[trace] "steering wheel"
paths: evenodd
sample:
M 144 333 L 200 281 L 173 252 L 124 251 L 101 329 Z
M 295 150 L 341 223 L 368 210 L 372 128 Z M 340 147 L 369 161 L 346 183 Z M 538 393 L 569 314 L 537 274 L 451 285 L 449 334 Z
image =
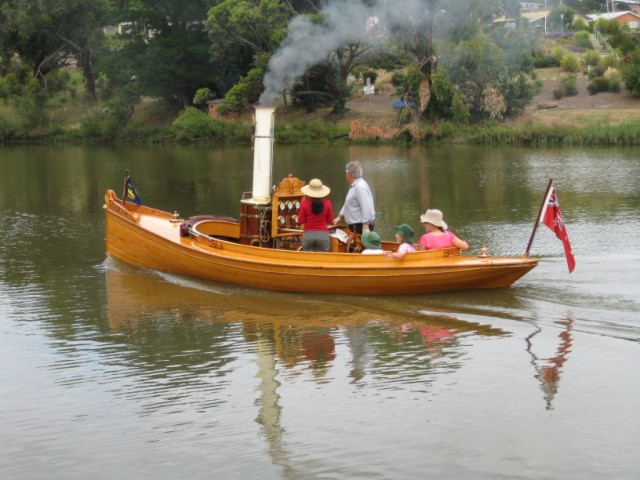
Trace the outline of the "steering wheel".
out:
M 356 233 L 352 233 L 349 237 L 346 243 L 346 253 L 358 253 L 362 252 L 363 248 L 361 241 L 361 235 Z

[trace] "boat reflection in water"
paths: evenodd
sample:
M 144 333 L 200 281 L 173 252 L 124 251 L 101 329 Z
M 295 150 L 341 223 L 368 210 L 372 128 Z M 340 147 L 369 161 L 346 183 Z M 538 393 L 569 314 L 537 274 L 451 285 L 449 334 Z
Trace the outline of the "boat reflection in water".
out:
M 110 259 L 106 270 L 109 325 L 112 331 L 139 335 L 144 325 L 169 318 L 176 322 L 196 321 L 241 326 L 244 341 L 248 343 L 268 342 L 282 366 L 289 367 L 304 363 L 317 370 L 326 369 L 336 358 L 336 342 L 348 342 L 352 359 L 354 380 L 364 375 L 365 357 L 381 357 L 410 347 L 441 354 L 444 347 L 455 347 L 460 335 L 498 336 L 506 334 L 502 330 L 457 319 L 447 314 L 411 312 L 401 308 L 402 298 L 391 303 L 374 298 L 362 305 L 342 302 L 340 297 L 323 297 L 249 290 L 224 284 L 219 284 L 135 269 Z
M 273 463 L 283 468 L 284 478 L 312 478 L 314 469 L 291 459 L 291 446 L 287 446 L 283 424 L 282 384 L 296 385 L 302 373 L 313 382 L 339 382 L 341 374 L 350 383 L 385 389 L 416 389 L 437 392 L 437 379 L 462 367 L 462 361 L 478 337 L 491 338 L 511 336 L 511 332 L 455 318 L 443 313 L 427 314 L 407 311 L 405 299 L 372 297 L 355 306 L 348 297 L 306 295 L 268 292 L 208 282 L 143 270 L 109 260 L 106 272 L 109 327 L 142 348 L 152 339 L 159 343 L 152 354 L 157 357 L 157 350 L 173 351 L 173 357 L 163 359 L 162 368 L 170 367 L 172 372 L 184 368 L 184 375 L 177 375 L 183 383 L 185 376 L 207 378 L 230 375 L 241 357 L 257 367 L 254 403 L 259 410 L 255 418 Z M 549 406 L 557 385 L 563 360 L 541 360 L 536 356 L 533 336 L 527 338 L 527 347 L 543 387 Z M 560 335 L 565 340 L 555 356 L 563 359 L 570 345 L 570 336 Z M 143 368 L 155 368 L 141 352 Z M 547 375 L 546 361 L 555 373 Z M 216 363 L 222 358 L 227 359 L 227 364 Z

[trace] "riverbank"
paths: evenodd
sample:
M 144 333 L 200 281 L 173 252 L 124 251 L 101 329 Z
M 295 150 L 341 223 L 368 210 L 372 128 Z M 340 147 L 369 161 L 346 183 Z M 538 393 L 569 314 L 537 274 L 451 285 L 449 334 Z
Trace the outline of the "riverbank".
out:
M 400 111 L 393 105 L 400 100 L 389 80 L 383 74 L 379 77 L 374 95 L 365 95 L 361 89 L 348 101 L 346 114 L 334 116 L 329 108 L 319 109 L 312 113 L 279 105 L 276 111 L 276 140 L 283 144 L 348 142 L 369 144 L 394 143 L 448 144 L 459 143 L 494 145 L 553 146 L 606 145 L 640 145 L 640 100 L 624 90 L 618 93 L 604 92 L 592 95 L 587 91 L 588 77 L 578 74 L 576 80 L 577 95 L 555 99 L 553 92 L 559 87 L 563 72 L 557 67 L 536 70 L 541 90 L 519 116 L 499 122 L 494 120 L 475 124 L 461 124 L 445 121 L 417 126 L 400 122 Z M 0 143 L 123 143 L 138 144 L 161 143 L 245 143 L 251 139 L 253 109 L 233 118 L 210 118 L 196 110 L 187 121 L 176 106 L 160 100 L 146 99 L 136 106 L 132 117 L 126 127 L 120 127 L 109 118 L 104 105 L 98 102 L 89 103 L 79 98 L 61 98 L 47 104 L 44 110 L 30 113 L 27 118 L 20 118 L 9 106 L 0 107 Z

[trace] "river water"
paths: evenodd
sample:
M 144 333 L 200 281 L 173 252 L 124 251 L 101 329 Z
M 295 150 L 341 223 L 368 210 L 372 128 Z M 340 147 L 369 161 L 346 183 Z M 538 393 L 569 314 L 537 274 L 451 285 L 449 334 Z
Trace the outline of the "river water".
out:
M 268 292 L 136 269 L 105 258 L 103 194 L 108 187 L 121 194 L 124 170 L 128 169 L 145 204 L 187 216 L 202 214 L 238 216 L 241 193 L 251 189 L 252 153 L 249 146 L 213 150 L 180 148 L 10 147 L 0 151 L 0 479 L 178 479 L 418 479 L 636 479 L 640 470 L 640 272 L 640 149 L 546 150 L 469 148 L 275 147 L 274 184 L 291 172 L 305 181 L 318 177 L 331 187 L 334 207 L 339 210 L 348 187 L 342 173 L 347 160 L 361 160 L 376 198 L 378 232 L 392 240 L 395 224 L 409 223 L 420 233 L 419 214 L 427 208 L 441 208 L 452 231 L 470 243 L 472 256 L 485 244 L 491 254 L 523 253 L 548 180 L 553 178 L 578 267 L 569 275 L 560 240 L 541 225 L 530 253 L 541 258 L 539 266 L 509 288 L 424 295 L 364 297 Z

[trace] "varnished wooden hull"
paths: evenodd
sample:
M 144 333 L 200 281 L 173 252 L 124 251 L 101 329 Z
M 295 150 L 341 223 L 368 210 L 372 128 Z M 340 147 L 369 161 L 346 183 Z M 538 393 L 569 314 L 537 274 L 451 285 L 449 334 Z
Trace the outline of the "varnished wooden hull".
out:
M 399 260 L 380 255 L 363 255 L 351 253 L 320 253 L 273 249 L 240 244 L 222 239 L 237 235 L 237 225 L 220 220 L 217 231 L 224 232 L 224 237 L 196 236 L 180 237 L 180 223 L 172 221 L 170 213 L 129 204 L 123 206 L 111 190 L 105 194 L 106 223 L 106 252 L 111 257 L 136 266 L 212 280 L 271 290 L 305 292 L 353 294 L 398 294 L 434 292 L 480 288 L 497 288 L 509 286 L 537 265 L 538 259 L 519 257 L 491 257 L 483 258 L 461 255 L 456 248 L 411 253 Z

